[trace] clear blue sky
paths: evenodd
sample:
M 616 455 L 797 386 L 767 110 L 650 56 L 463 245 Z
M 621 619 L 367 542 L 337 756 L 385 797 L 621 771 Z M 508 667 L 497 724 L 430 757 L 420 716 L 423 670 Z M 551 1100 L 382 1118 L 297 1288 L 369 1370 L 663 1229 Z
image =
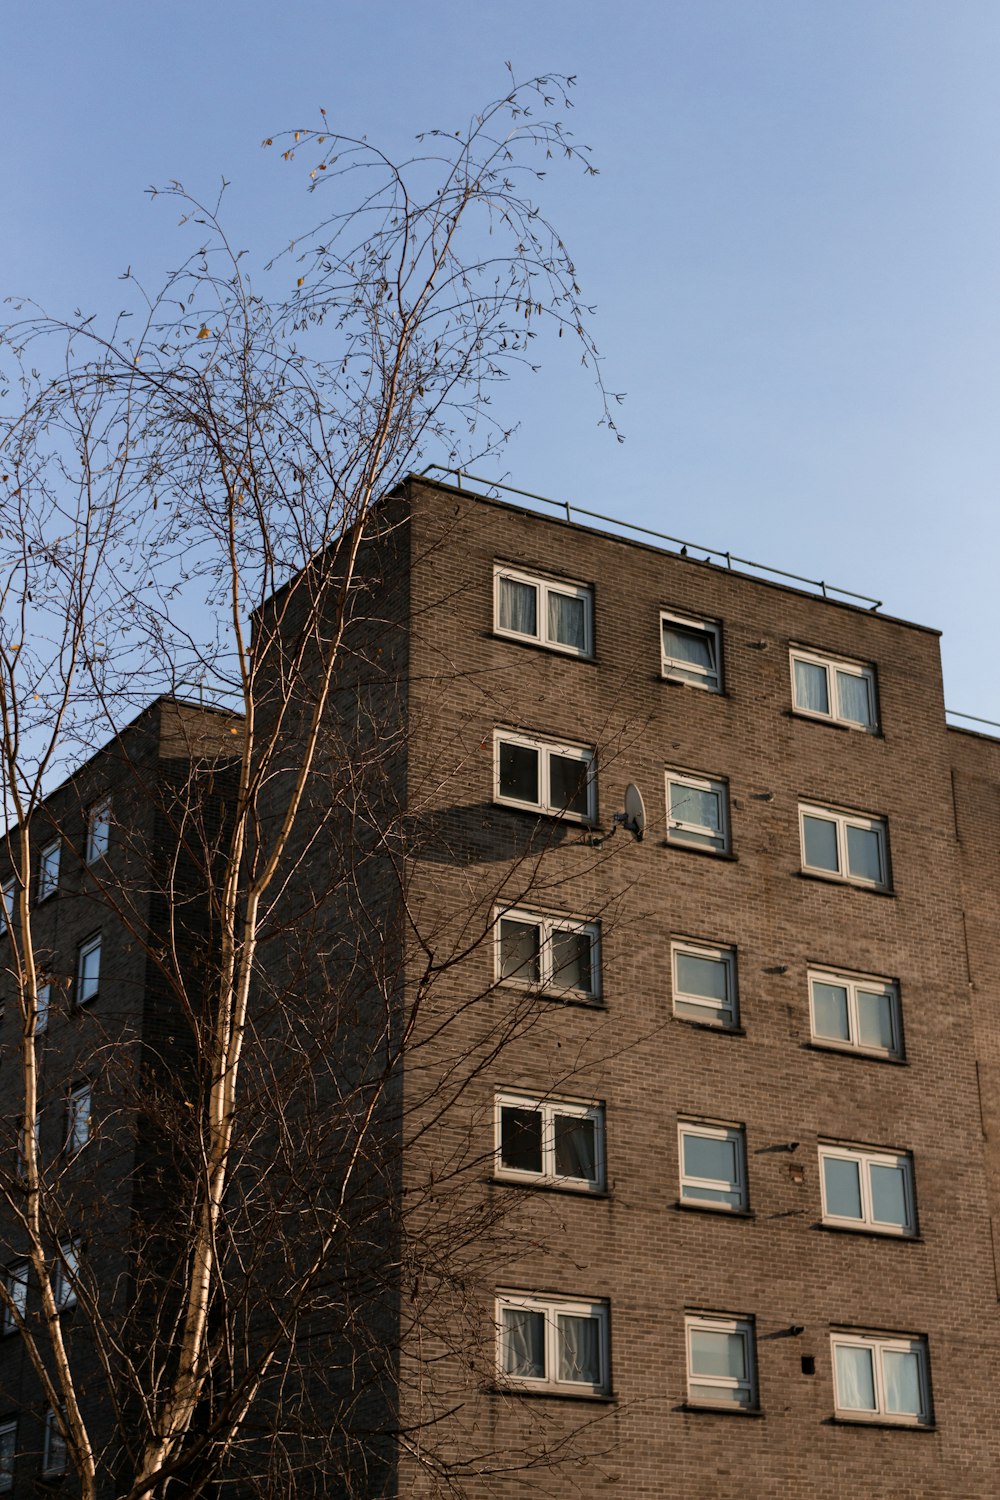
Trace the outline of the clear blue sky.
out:
M 260 138 L 329 113 L 332 124 L 402 149 L 419 128 L 457 125 L 505 86 L 504 59 L 521 75 L 551 69 L 578 74 L 574 128 L 594 148 L 599 178 L 551 177 L 544 201 L 575 254 L 611 386 L 628 392 L 621 447 L 599 429 L 593 393 L 571 359 L 556 357 L 510 392 L 522 424 L 502 466 L 512 482 L 879 597 L 888 611 L 943 628 L 948 705 L 1000 721 L 1000 677 L 997 673 L 1000 431 L 1000 4 L 987 0 L 521 0 L 142 0 L 38 0 L 5 7 L 0 202 L 0 292 L 33 295 L 53 312 L 117 306 L 116 276 L 130 264 L 152 282 L 181 256 L 173 209 L 147 201 L 143 188 L 173 178 L 209 193 L 222 173 L 233 182 L 229 213 L 239 239 L 264 250 L 309 223 L 313 204 Z

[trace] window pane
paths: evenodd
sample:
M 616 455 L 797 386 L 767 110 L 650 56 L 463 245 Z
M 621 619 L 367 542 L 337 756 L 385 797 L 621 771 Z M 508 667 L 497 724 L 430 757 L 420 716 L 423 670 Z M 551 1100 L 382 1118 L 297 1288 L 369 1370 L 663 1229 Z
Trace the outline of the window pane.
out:
M 39 875 L 39 895 L 44 896 L 49 894 L 57 888 L 59 878 L 60 856 L 60 844 L 54 844 L 42 851 Z
M 704 957 L 678 950 L 676 956 L 678 990 L 684 994 L 700 996 L 723 1005 L 728 1005 L 728 965 L 722 960 Z
M 500 791 L 501 796 L 535 804 L 539 803 L 539 753 L 536 749 L 510 742 L 502 741 L 499 749 Z
M 581 651 L 586 650 L 586 604 L 583 598 L 555 592 L 550 589 L 548 593 L 548 637 L 550 641 L 569 646 Z
M 839 872 L 836 824 L 830 820 L 803 815 L 803 822 L 805 853 L 805 864 L 811 868 Z
M 501 577 L 499 581 L 499 628 L 537 637 L 537 590 L 534 586 L 511 578 Z
M 600 1360 L 600 1340 L 599 1319 L 592 1317 L 562 1314 L 557 1317 L 558 1341 L 558 1380 L 597 1386 L 601 1383 Z
M 552 930 L 551 941 L 553 975 L 556 985 L 591 993 L 592 989 L 591 958 L 591 938 L 590 933 L 557 928 Z
M 714 676 L 716 671 L 715 654 L 715 637 L 713 632 L 686 629 L 664 620 L 663 627 L 663 652 L 665 659 L 672 663 L 686 663 L 702 670 L 689 674 L 695 677 L 710 675 Z
M 562 1115 L 556 1114 L 554 1120 L 554 1146 L 556 1171 L 559 1175 L 592 1182 L 597 1180 L 596 1145 L 596 1126 L 593 1118 Z
M 510 918 L 502 918 L 500 924 L 500 974 L 503 979 L 518 978 L 537 985 L 541 979 L 540 956 L 540 928 L 538 924 Z
M 888 994 L 859 990 L 857 997 L 859 1034 L 858 1039 L 859 1045 L 889 1051 L 894 1050 L 895 1044 L 891 998 Z
M 871 1164 L 870 1175 L 873 1218 L 877 1222 L 906 1228 L 908 1223 L 905 1181 L 905 1172 L 903 1168 Z
M 920 1386 L 919 1356 L 915 1353 L 898 1350 L 884 1349 L 883 1354 L 883 1373 L 886 1396 L 886 1408 L 888 1412 L 920 1416 L 922 1408 Z
M 35 1029 L 36 1035 L 43 1033 L 47 1028 L 51 994 L 51 985 L 47 983 L 38 987 L 36 994 L 36 1024 Z
M 712 1179 L 728 1184 L 735 1182 L 737 1178 L 736 1142 L 728 1139 L 713 1139 L 686 1133 L 683 1137 L 684 1169 L 685 1176 Z
M 846 1345 L 836 1345 L 836 1372 L 837 1404 L 843 1409 L 874 1412 L 876 1408 L 872 1354 L 871 1349 Z
M 717 831 L 721 830 L 721 811 L 719 794 L 710 790 L 706 790 L 670 782 L 671 818 Z
M 865 676 L 837 671 L 838 712 L 840 718 L 871 728 L 874 723 L 869 680 Z
M 693 1373 L 701 1376 L 726 1377 L 744 1381 L 747 1377 L 745 1340 L 741 1334 L 693 1328 L 691 1332 L 691 1365 Z
M 586 817 L 589 811 L 588 790 L 589 761 L 564 756 L 553 753 L 549 757 L 549 792 L 548 805 L 555 809 L 566 810 Z
M 510 1106 L 503 1106 L 501 1112 L 501 1159 L 503 1167 L 513 1170 L 537 1173 L 542 1172 L 542 1116 L 540 1110 Z
M 883 883 L 883 875 L 881 851 L 881 840 L 877 831 L 873 829 L 865 829 L 848 825 L 847 830 L 848 860 L 848 872 L 852 877 L 868 880 L 878 884 Z
M 82 951 L 80 955 L 78 980 L 77 1003 L 82 1004 L 93 998 L 98 993 L 101 949 L 99 943 Z
M 823 1165 L 826 1205 L 826 1211 L 829 1216 L 861 1220 L 863 1216 L 859 1163 L 834 1157 L 824 1157 Z
M 796 659 L 794 663 L 795 691 L 796 706 L 809 711 L 826 714 L 830 712 L 827 670 L 823 667 Z
M 545 1379 L 544 1353 L 544 1317 L 541 1312 L 528 1309 L 504 1307 L 502 1311 L 502 1369 L 504 1374 L 525 1378 Z
M 815 1034 L 819 1036 L 844 1041 L 850 1040 L 847 987 L 816 981 L 812 985 Z

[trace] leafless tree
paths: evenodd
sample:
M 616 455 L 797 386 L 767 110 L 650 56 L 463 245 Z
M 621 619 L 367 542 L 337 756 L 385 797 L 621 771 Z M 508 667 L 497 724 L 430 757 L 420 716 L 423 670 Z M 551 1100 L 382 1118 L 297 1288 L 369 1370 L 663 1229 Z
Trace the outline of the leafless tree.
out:
M 538 335 L 571 336 L 596 380 L 603 419 L 615 429 L 572 260 L 533 198 L 549 157 L 594 170 L 559 120 L 572 79 L 511 80 L 510 90 L 455 134 L 433 130 L 404 164 L 321 122 L 271 142 L 327 207 L 321 221 L 251 280 L 247 257 L 227 240 L 219 209 L 167 188 L 199 235 L 198 248 L 155 297 L 131 280 L 134 305 L 104 332 L 96 319 L 54 320 L 23 304 L 3 336 L 5 417 L 0 435 L 0 775 L 7 815 L 5 995 L 18 1020 L 17 1097 L 8 1096 L 9 1164 L 0 1174 L 9 1255 L 24 1262 L 34 1313 L 8 1275 L 0 1293 L 84 1498 L 204 1493 L 223 1476 L 258 1492 L 380 1493 L 391 1447 L 402 1443 L 434 1486 L 457 1495 L 468 1478 L 560 1462 L 550 1443 L 516 1453 L 448 1454 L 430 1372 L 451 1339 L 467 1364 L 493 1359 L 453 1326 L 454 1290 L 496 1255 L 500 1209 L 465 1190 L 478 1147 L 455 1126 L 450 1168 L 401 1202 L 400 1161 L 435 1121 L 466 1118 L 458 1106 L 478 1069 L 539 1018 L 529 993 L 499 1021 L 488 1006 L 458 1046 L 451 974 L 491 940 L 495 910 L 546 881 L 545 845 L 529 842 L 474 904 L 434 932 L 409 885 L 419 825 L 395 774 L 407 728 L 385 619 L 371 605 L 373 576 L 393 550 L 397 511 L 378 502 L 432 459 L 465 466 L 507 439 L 490 403 L 495 387 L 535 361 Z M 50 786 L 109 740 L 115 769 L 113 827 L 121 858 L 83 864 L 80 887 L 142 956 L 164 1026 L 144 1037 L 110 1005 L 74 1035 L 73 1065 L 101 1078 L 108 1109 L 92 1164 L 46 1155 L 33 1124 L 43 1100 L 62 1089 L 42 1009 L 69 1014 L 73 978 L 36 936 L 38 850 L 68 830 L 92 791 L 88 770 L 53 798 Z M 99 1255 L 67 1253 L 86 1214 L 96 1245 L 101 1221 L 128 1238 L 128 1273 L 107 1286 L 96 1273 Z M 162 694 L 160 730 L 180 744 L 166 775 L 151 780 L 136 709 Z M 426 1098 L 408 1120 L 399 1099 L 402 1058 L 417 1077 L 426 1058 Z M 417 1421 L 402 1423 L 399 1392 L 412 1383 Z M 67 1284 L 84 1334 L 64 1332 Z M 116 1158 L 131 1178 L 108 1189 Z M 113 1194 L 130 1204 L 125 1231 Z M 304 1013 L 301 995 L 329 997 Z

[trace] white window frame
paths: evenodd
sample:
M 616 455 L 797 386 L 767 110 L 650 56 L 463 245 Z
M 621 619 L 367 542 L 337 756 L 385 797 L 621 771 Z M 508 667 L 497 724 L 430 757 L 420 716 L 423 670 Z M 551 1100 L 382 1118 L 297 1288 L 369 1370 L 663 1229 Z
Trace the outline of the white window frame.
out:
M 37 895 L 37 901 L 42 902 L 57 892 L 59 887 L 62 842 L 57 837 L 42 848 L 39 855 Z
M 688 939 L 672 939 L 671 944 L 671 977 L 673 1012 L 680 1019 L 731 1030 L 739 1026 L 739 1002 L 737 976 L 736 949 L 730 946 L 710 944 Z M 707 997 L 691 994 L 681 989 L 678 977 L 677 957 L 681 953 L 724 965 L 727 979 L 728 1004 L 723 1006 Z M 685 1006 L 697 1007 L 698 1011 L 693 1015 L 678 1009 L 678 1002 Z
M 0 1423 L 0 1493 L 8 1493 L 14 1488 L 14 1466 L 17 1456 L 17 1440 L 18 1424 L 16 1418 Z
M 737 1411 L 755 1411 L 759 1409 L 754 1323 L 752 1319 L 721 1314 L 687 1314 L 685 1318 L 685 1339 L 687 1382 L 687 1400 L 690 1405 Z M 744 1341 L 747 1378 L 741 1381 L 733 1377 L 708 1376 L 694 1370 L 692 1352 L 692 1333 L 699 1329 L 719 1333 L 740 1335 Z M 692 1385 L 717 1387 L 720 1393 L 718 1401 L 692 1395 Z M 726 1398 L 724 1392 L 745 1390 L 750 1398 L 745 1404 Z
M 77 1302 L 76 1284 L 78 1280 L 80 1264 L 80 1242 L 75 1240 L 59 1245 L 59 1254 L 55 1261 L 52 1273 L 52 1291 L 57 1311 L 62 1312 L 74 1307 Z
M 717 622 L 684 615 L 666 610 L 660 610 L 660 621 L 661 676 L 667 680 L 680 682 L 709 692 L 720 693 L 722 689 L 721 625 Z M 701 635 L 713 642 L 714 671 L 707 671 L 695 664 L 668 656 L 665 649 L 663 628 L 666 623 L 694 635 Z
M 875 673 L 871 666 L 814 652 L 803 648 L 792 647 L 789 655 L 793 709 L 795 714 L 842 725 L 867 733 L 876 733 L 879 727 L 879 720 Z M 827 713 L 801 705 L 797 698 L 795 667 L 796 660 L 825 670 L 827 679 L 827 699 L 831 709 Z M 866 681 L 872 722 L 868 724 L 861 724 L 840 712 L 838 672 Z
M 800 848 L 803 870 L 829 880 L 850 884 L 869 889 L 886 890 L 891 888 L 888 853 L 887 820 L 878 816 L 844 812 L 819 805 L 802 803 L 799 807 Z M 882 877 L 878 882 L 849 872 L 848 847 L 847 830 L 852 827 L 877 834 Z M 836 827 L 838 870 L 808 865 L 806 854 L 805 817 L 830 822 Z
M 93 1095 L 91 1082 L 83 1082 L 68 1090 L 66 1107 L 64 1155 L 68 1161 L 73 1161 L 86 1149 L 93 1137 Z M 80 1120 L 85 1121 L 86 1133 L 84 1138 L 80 1139 L 77 1124 Z M 78 1106 L 86 1100 L 86 1112 L 82 1114 Z
M 56 1413 L 50 1408 L 46 1413 L 42 1467 L 42 1477 L 53 1477 L 65 1474 L 68 1468 L 68 1454 L 66 1441 L 61 1432 Z
M 74 1002 L 77 1007 L 89 1005 L 99 996 L 100 988 L 102 934 L 98 933 L 79 945 L 77 951 L 76 974 L 74 993 Z M 86 996 L 82 995 L 84 960 L 96 951 L 98 955 L 97 966 L 97 982 L 92 992 Z
M 745 1127 L 738 1125 L 723 1125 L 687 1118 L 678 1121 L 678 1167 L 681 1203 L 711 1212 L 730 1213 L 745 1213 L 748 1208 L 748 1195 Z M 735 1144 L 736 1179 L 730 1183 L 720 1179 L 699 1178 L 686 1173 L 684 1162 L 684 1137 L 727 1141 Z M 725 1191 L 739 1195 L 739 1202 L 731 1205 L 686 1195 L 685 1188 L 700 1188 Z
M 17 884 L 16 879 L 12 877 L 0 886 L 0 937 L 6 935 L 12 926 L 16 908 L 16 900 Z
M 823 1223 L 834 1226 L 857 1229 L 892 1237 L 913 1238 L 917 1232 L 912 1156 L 907 1153 L 884 1151 L 829 1142 L 820 1142 L 818 1148 Z M 862 1213 L 860 1218 L 838 1216 L 829 1211 L 827 1204 L 825 1165 L 826 1160 L 849 1161 L 859 1168 Z M 906 1214 L 906 1223 L 901 1227 L 875 1219 L 870 1175 L 872 1166 L 888 1167 L 902 1171 Z
M 873 976 L 852 975 L 816 967 L 810 967 L 807 974 L 809 990 L 810 1019 L 813 1042 L 823 1047 L 859 1053 L 866 1056 L 902 1058 L 903 1053 L 899 986 L 893 981 Z M 861 992 L 881 994 L 888 999 L 894 1043 L 891 1048 L 871 1047 L 860 1043 L 859 996 Z M 817 1030 L 814 991 L 814 984 L 825 984 L 847 989 L 847 999 L 849 1039 L 827 1037 Z
M 699 849 L 706 852 L 728 854 L 731 850 L 729 807 L 729 789 L 727 781 L 677 769 L 668 768 L 665 773 L 666 832 L 668 842 L 682 847 Z M 718 831 L 707 825 L 696 824 L 674 818 L 671 811 L 671 788 L 672 784 L 718 795 L 722 825 Z M 704 837 L 714 842 L 703 842 Z
M 496 911 L 494 921 L 496 982 L 566 998 L 580 999 L 588 1003 L 598 1003 L 601 993 L 600 943 L 600 924 L 553 916 L 521 908 Z M 503 976 L 502 923 L 505 919 L 535 926 L 539 929 L 539 960 L 540 980 L 536 983 L 516 975 Z M 554 966 L 553 935 L 558 932 L 572 932 L 590 938 L 591 990 L 585 990 L 562 984 Z
M 567 1299 L 506 1291 L 497 1296 L 495 1309 L 497 1381 L 506 1389 L 538 1391 L 562 1395 L 607 1395 L 609 1388 L 608 1303 L 598 1300 Z M 542 1314 L 544 1318 L 544 1349 L 545 1375 L 540 1378 L 507 1374 L 503 1368 L 503 1328 L 502 1313 L 504 1308 L 521 1309 Z M 598 1323 L 600 1380 L 596 1383 L 562 1381 L 553 1373 L 559 1369 L 559 1344 L 558 1321 L 560 1316 L 595 1318 Z
M 91 806 L 88 811 L 87 820 L 85 863 L 91 865 L 107 855 L 110 843 L 111 807 L 109 799 L 105 798 Z
M 30 1263 L 25 1260 L 13 1264 L 8 1267 L 5 1274 L 5 1283 L 7 1291 L 16 1306 L 22 1321 L 26 1318 Z M 15 1319 L 11 1308 L 6 1303 L 3 1310 L 2 1331 L 4 1336 L 11 1335 L 19 1331 L 19 1326 Z
M 913 1427 L 932 1425 L 927 1340 L 921 1336 L 863 1334 L 837 1331 L 831 1334 L 831 1358 L 836 1416 L 843 1421 L 874 1422 Z M 876 1407 L 875 1411 L 842 1406 L 838 1386 L 836 1350 L 841 1346 L 869 1349 L 873 1355 L 873 1370 Z M 918 1414 L 897 1413 L 887 1409 L 886 1388 L 883 1365 L 883 1355 L 890 1351 L 917 1355 L 921 1409 Z
M 36 1012 L 35 1035 L 38 1036 L 47 1031 L 51 1002 L 51 996 L 52 986 L 49 980 L 37 986 L 36 995 Z
M 603 1105 L 509 1092 L 495 1094 L 494 1105 L 495 1156 L 494 1175 L 498 1180 L 599 1192 L 603 1190 L 605 1182 L 604 1123 Z M 505 1108 L 531 1110 L 541 1115 L 542 1170 L 537 1172 L 504 1166 L 502 1155 L 502 1113 Z M 555 1135 L 555 1120 L 557 1116 L 565 1118 L 590 1119 L 594 1125 L 595 1178 L 591 1179 L 574 1177 L 559 1173 L 556 1164 Z
M 584 824 L 594 823 L 596 816 L 596 753 L 594 747 L 565 743 L 511 731 L 497 729 L 494 733 L 494 798 L 497 803 Z M 533 802 L 503 795 L 500 788 L 500 748 L 505 743 L 536 751 L 539 757 L 539 802 Z M 576 761 L 587 766 L 587 811 L 584 815 L 557 805 L 551 801 L 550 759 L 553 755 Z
M 494 564 L 494 630 L 497 635 L 519 641 L 529 641 L 553 651 L 581 658 L 591 658 L 593 654 L 593 590 L 589 585 L 558 579 L 545 577 L 501 564 Z M 536 619 L 539 628 L 535 634 L 502 627 L 500 623 L 500 581 L 503 577 L 536 589 Z M 548 597 L 551 592 L 582 600 L 584 604 L 584 628 L 585 644 L 583 649 L 552 639 L 548 632 Z

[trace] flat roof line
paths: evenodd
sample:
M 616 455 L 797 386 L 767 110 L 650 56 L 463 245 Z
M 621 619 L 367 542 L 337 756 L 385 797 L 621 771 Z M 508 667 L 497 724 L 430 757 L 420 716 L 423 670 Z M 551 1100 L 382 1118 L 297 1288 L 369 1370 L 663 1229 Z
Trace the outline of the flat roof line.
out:
M 689 549 L 708 554 L 704 560 L 709 561 L 714 557 L 724 559 L 727 568 L 732 569 L 734 564 L 776 577 L 790 580 L 819 590 L 821 597 L 828 598 L 832 594 L 838 597 L 859 601 L 874 612 L 882 607 L 883 601 L 829 583 L 824 580 L 817 580 L 741 557 L 727 550 L 710 547 L 651 529 L 632 522 L 593 511 L 581 506 L 558 500 L 496 481 L 473 475 L 463 470 L 432 464 L 422 472 L 426 477 L 435 472 L 454 476 L 461 490 L 463 478 L 475 484 L 537 501 L 564 511 L 566 520 L 572 523 L 575 516 L 582 516 L 668 543 L 679 548 L 681 556 L 687 556 Z

